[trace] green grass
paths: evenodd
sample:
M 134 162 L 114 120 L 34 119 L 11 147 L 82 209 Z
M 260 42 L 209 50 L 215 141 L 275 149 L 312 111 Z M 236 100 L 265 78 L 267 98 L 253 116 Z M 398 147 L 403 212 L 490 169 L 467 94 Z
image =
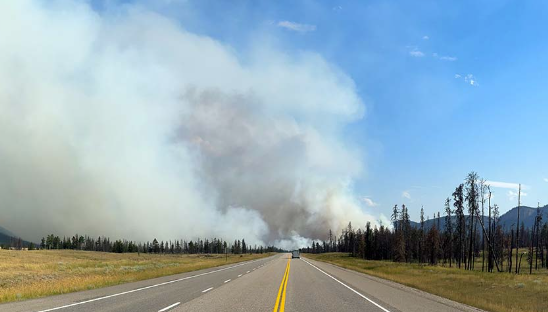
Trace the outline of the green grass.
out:
M 489 311 L 502 312 L 533 312 L 548 311 L 548 274 L 546 268 L 537 272 L 533 271 L 533 275 L 526 274 L 522 262 L 522 275 L 517 275 L 506 273 L 487 273 L 481 272 L 481 261 L 474 271 L 466 271 L 461 269 L 438 266 L 431 266 L 415 264 L 397 263 L 389 261 L 373 261 L 354 258 L 342 253 L 306 254 L 308 258 L 333 264 L 349 269 L 375 276 L 396 282 L 475 307 Z
M 97 252 L 63 250 L 19 251 L 0 250 L 0 303 L 66 293 L 108 286 L 186 272 L 266 257 L 272 254 L 236 255 L 228 255 L 228 262 L 223 255 L 181 255 L 121 254 Z

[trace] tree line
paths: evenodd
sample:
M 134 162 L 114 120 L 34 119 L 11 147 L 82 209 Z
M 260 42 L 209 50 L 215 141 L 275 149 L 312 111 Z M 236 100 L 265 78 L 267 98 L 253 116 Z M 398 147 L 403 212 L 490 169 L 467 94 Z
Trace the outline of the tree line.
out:
M 152 241 L 142 242 L 137 242 L 117 239 L 113 241 L 108 237 L 99 237 L 96 239 L 89 236 L 81 236 L 77 234 L 71 237 L 61 237 L 51 234 L 41 239 L 40 248 L 48 250 L 63 249 L 94 251 L 121 253 L 143 253 L 166 254 L 223 254 L 227 253 L 234 254 L 260 253 L 271 252 L 279 252 L 280 250 L 273 246 L 259 246 L 255 245 L 251 246 L 246 243 L 244 239 L 240 240 L 236 240 L 232 243 L 217 238 L 209 239 L 158 241 L 155 237 Z
M 382 225 L 373 227 L 368 221 L 364 229 L 354 229 L 351 223 L 335 238 L 330 229 L 327 241 L 316 242 L 301 251 L 314 253 L 335 252 L 346 252 L 355 257 L 373 260 L 390 260 L 399 262 L 420 263 L 435 265 L 440 264 L 451 267 L 455 266 L 467 270 L 477 270 L 481 264 L 481 271 L 520 273 L 523 267 L 528 267 L 529 273 L 540 268 L 548 268 L 548 222 L 544 222 L 539 204 L 532 228 L 526 228 L 523 222 L 519 221 L 519 212 L 521 204 L 521 186 L 518 191 L 518 222 L 508 228 L 499 223 L 500 214 L 498 206 L 491 203 L 492 194 L 489 185 L 474 172 L 471 172 L 445 201 L 443 217 L 440 212 L 433 215 L 433 225 L 426 229 L 424 211 L 421 207 L 420 220 L 417 226 L 411 224 L 407 205 L 394 205 L 391 217 L 393 228 Z
M 9 240 L 9 244 L 8 242 L 4 243 L 0 243 L 0 249 L 9 249 L 20 250 L 24 249 L 33 250 L 37 249 L 37 246 L 33 243 L 24 241 L 22 238 L 18 237 L 11 237 L 10 235 Z

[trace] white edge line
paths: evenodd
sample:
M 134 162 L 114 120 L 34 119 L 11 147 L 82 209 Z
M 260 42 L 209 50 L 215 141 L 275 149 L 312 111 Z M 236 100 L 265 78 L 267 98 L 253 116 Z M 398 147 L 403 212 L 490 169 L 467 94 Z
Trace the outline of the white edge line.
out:
M 242 275 L 243 274 L 239 274 L 238 277 L 241 277 Z
M 202 293 L 205 293 L 213 289 L 213 287 L 210 287 L 210 288 L 203 290 Z
M 246 274 L 251 272 L 249 271 L 247 271 Z
M 158 311 L 159 312 L 164 312 L 179 305 L 181 303 L 179 302 L 176 303 L 171 305 Z
M 227 279 L 229 280 L 224 281 L 224 283 L 227 283 L 231 281 L 231 279 Z
M 347 285 L 330 275 L 311 263 L 306 260 L 302 258 L 300 259 L 302 260 L 313 267 L 318 270 L 322 273 L 339 283 L 345 287 L 358 295 L 376 306 L 382 310 L 386 312 L 391 312 L 375 302 Z
M 75 303 L 70 304 L 58 307 L 37 311 L 38 312 L 48 312 L 62 309 L 102 300 L 127 294 L 144 290 L 161 286 L 194 278 L 210 274 L 219 272 L 244 265 L 258 261 L 262 260 L 264 259 L 253 260 L 248 262 L 240 263 L 233 266 L 211 271 L 191 276 L 157 284 L 144 287 L 106 296 L 97 298 Z

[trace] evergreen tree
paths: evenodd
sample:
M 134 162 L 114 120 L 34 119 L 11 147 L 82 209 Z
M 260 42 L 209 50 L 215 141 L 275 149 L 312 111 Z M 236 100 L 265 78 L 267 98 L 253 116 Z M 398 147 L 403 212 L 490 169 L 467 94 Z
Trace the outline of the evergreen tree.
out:
M 453 249 L 453 223 L 451 218 L 452 216 L 451 203 L 451 199 L 447 198 L 445 202 L 445 229 L 444 252 L 444 256 L 449 262 L 449 266 L 452 267 Z
M 420 225 L 419 240 L 418 245 L 419 243 L 419 262 L 424 262 L 424 256 L 423 252 L 424 246 L 424 236 L 425 238 L 424 231 L 424 225 L 425 221 L 424 214 L 424 208 L 422 205 L 420 215 Z
M 152 244 L 152 251 L 157 254 L 160 253 L 161 249 L 159 243 L 156 238 L 154 238 Z
M 462 264 L 466 265 L 465 250 L 466 229 L 466 225 L 464 213 L 464 185 L 460 184 L 455 190 L 453 194 L 452 193 L 454 200 L 453 205 L 455 208 L 455 214 L 457 219 L 456 226 L 456 232 L 457 242 L 456 246 L 457 264 L 460 269 Z
M 470 227 L 469 236 L 468 265 L 468 269 L 471 270 L 474 268 L 474 260 L 475 252 L 474 254 L 475 240 L 475 226 L 474 217 L 478 210 L 478 189 L 477 182 L 479 178 L 476 172 L 471 172 L 468 176 L 466 180 L 466 200 L 468 208 L 469 217 L 469 229 Z
M 427 235 L 426 244 L 428 253 L 429 263 L 432 265 L 436 265 L 438 262 L 438 256 L 440 252 L 439 232 L 438 231 L 436 225 L 434 224 L 430 229 Z

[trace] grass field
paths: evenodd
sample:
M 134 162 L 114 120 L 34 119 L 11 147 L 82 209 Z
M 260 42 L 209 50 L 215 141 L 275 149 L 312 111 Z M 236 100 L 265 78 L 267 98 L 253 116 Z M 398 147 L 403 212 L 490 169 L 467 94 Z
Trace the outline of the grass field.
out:
M 229 255 L 227 262 L 224 255 L 178 255 L 122 254 L 95 252 L 62 250 L 56 251 L 16 251 L 0 250 L 0 302 L 6 302 L 66 293 L 108 286 L 207 268 L 265 257 L 270 254 L 238 255 Z
M 307 253 L 305 257 L 334 264 L 346 268 L 393 281 L 475 307 L 489 311 L 504 312 L 533 312 L 548 311 L 548 272 L 544 269 L 530 275 L 525 273 L 518 275 L 503 273 L 484 273 L 476 271 L 468 271 L 439 266 L 430 266 L 414 264 L 397 263 L 389 261 L 370 261 L 350 257 L 346 254 L 330 253 L 316 255 Z

